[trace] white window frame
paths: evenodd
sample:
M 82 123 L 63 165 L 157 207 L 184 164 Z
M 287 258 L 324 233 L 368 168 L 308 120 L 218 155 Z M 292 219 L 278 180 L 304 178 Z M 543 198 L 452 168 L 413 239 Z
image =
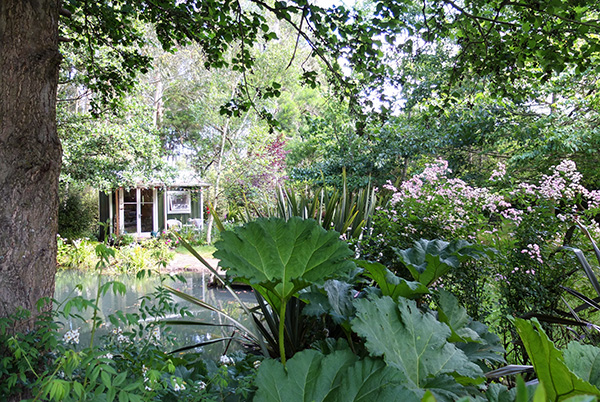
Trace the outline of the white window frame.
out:
M 136 235 L 141 235 L 144 233 L 151 233 L 149 232 L 141 232 L 141 188 L 137 186 L 136 191 Z M 124 189 L 119 187 L 118 192 L 119 204 L 118 208 L 119 218 L 119 231 L 121 234 L 124 233 Z M 153 212 L 152 210 L 153 220 L 153 231 L 158 231 L 158 213 L 157 190 L 156 188 L 153 188 L 152 200 Z
M 191 194 L 189 190 L 185 190 L 173 191 L 169 190 L 171 191 L 167 191 L 167 210 L 168 214 L 191 214 Z M 174 203 L 174 199 L 182 196 L 185 202 Z M 177 200 L 180 201 L 181 199 Z

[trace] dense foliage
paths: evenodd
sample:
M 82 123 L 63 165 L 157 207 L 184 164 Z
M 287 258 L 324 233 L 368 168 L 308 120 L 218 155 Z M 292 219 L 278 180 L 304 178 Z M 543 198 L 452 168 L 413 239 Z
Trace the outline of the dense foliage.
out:
M 91 184 L 102 190 L 167 177 L 178 169 L 193 169 L 211 183 L 211 217 L 247 222 L 244 226 L 223 233 L 216 256 L 228 272 L 227 287 L 235 280 L 249 284 L 257 294 L 257 308 L 244 308 L 254 325 L 237 329 L 247 335 L 249 353 L 213 362 L 196 353 L 168 354 L 168 331 L 158 319 L 187 312 L 176 308 L 165 287 L 143 300 L 140 315 L 112 317 L 115 332 L 100 343 L 77 347 L 75 331 L 56 337 L 55 315 L 70 316 L 72 306 L 97 310 L 100 292 L 124 290 L 117 282 L 104 282 L 95 300 L 74 299 L 58 306 L 32 333 L 14 333 L 26 313 L 2 320 L 2 393 L 32 393 L 37 400 L 85 400 L 93 397 L 134 401 L 191 399 L 279 401 L 305 398 L 316 401 L 391 400 L 525 400 L 528 392 L 524 385 L 511 390 L 485 376 L 502 363 L 532 363 L 540 382 L 536 398 L 555 400 L 581 394 L 598 395 L 594 348 L 570 343 L 563 355 L 548 342 L 544 330 L 562 347 L 574 336 L 588 343 L 597 339 L 597 303 L 583 294 L 600 289 L 582 255 L 599 238 L 598 110 L 599 5 L 592 2 L 375 1 L 352 8 L 341 6 L 324 8 L 301 1 L 91 1 L 65 0 L 62 24 L 64 62 L 60 85 L 59 130 L 64 148 L 60 234 L 70 238 L 91 232 L 92 210 L 78 189 Z M 109 248 L 86 241 L 59 238 L 59 265 L 66 267 L 138 272 L 150 261 L 163 266 L 170 253 L 167 238 Z M 508 316 L 536 317 L 546 325 L 528 323 Z M 275 214 L 284 219 L 252 219 Z M 93 328 L 102 324 L 94 312 Z
M 168 326 L 175 322 L 170 318 L 178 315 L 185 319 L 178 324 L 193 325 L 193 314 L 173 303 L 171 293 L 192 299 L 161 285 L 153 294 L 142 298 L 139 314 L 116 313 L 108 318 L 113 332 L 95 343 L 94 332 L 103 322 L 96 312 L 100 295 L 112 290 L 115 294 L 125 292 L 124 285 L 98 275 L 98 294 L 92 301 L 79 296 L 58 303 L 53 314 L 76 319 L 75 310 L 93 309 L 91 345 L 79 345 L 79 330 L 68 330 L 58 339 L 52 315 L 42 320 L 39 333 L 13 334 L 10 328 L 24 317 L 4 319 L 1 335 L 6 345 L 3 352 L 5 393 L 32 392 L 44 400 L 85 400 L 93 395 L 106 395 L 108 399 L 147 400 L 193 399 L 274 401 L 301 400 L 304 394 L 316 401 L 338 400 L 359 401 L 375 397 L 401 401 L 454 400 L 521 401 L 526 388 L 509 390 L 506 386 L 489 380 L 499 376 L 492 369 L 504 363 L 502 341 L 482 323 L 472 319 L 456 297 L 445 289 L 462 262 L 484 259 L 486 248 L 465 241 L 419 240 L 409 248 L 395 250 L 408 272 L 406 277 L 398 276 L 380 263 L 346 259 L 353 253 L 336 232 L 327 232 L 314 220 L 270 218 L 249 223 L 223 235 L 216 248 L 228 273 L 227 283 L 243 280 L 267 301 L 271 308 L 245 309 L 257 325 L 248 328 L 231 318 L 231 324 L 244 334 L 248 352 L 260 350 L 261 337 L 274 340 L 280 349 L 230 356 L 224 354 L 217 363 L 185 347 L 170 355 L 163 351 L 173 345 Z M 550 342 L 539 324 L 519 319 L 514 322 L 541 382 L 535 393 L 543 393 L 550 400 L 578 395 L 597 395 L 594 357 L 598 349 L 571 342 L 562 355 Z M 116 251 L 101 244 L 96 247 L 98 274 L 108 268 Z M 302 348 L 286 350 L 286 337 Z M 298 323 L 309 320 L 312 327 L 308 331 Z M 220 314 L 218 307 L 198 303 Z M 269 355 L 279 352 L 281 362 Z M 50 351 L 32 346 L 50 346 Z

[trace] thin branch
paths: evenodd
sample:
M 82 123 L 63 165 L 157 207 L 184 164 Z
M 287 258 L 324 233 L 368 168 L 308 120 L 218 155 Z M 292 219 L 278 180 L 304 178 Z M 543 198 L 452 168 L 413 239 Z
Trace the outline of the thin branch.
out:
M 315 44 L 311 39 L 306 32 L 302 31 L 299 26 L 290 19 L 286 18 L 281 18 L 284 20 L 295 30 L 302 36 L 313 50 L 318 57 L 324 62 L 327 67 L 336 77 L 341 83 L 345 80 L 338 71 L 334 69 L 331 63 L 319 48 Z M 277 15 L 277 9 L 273 7 L 261 0 L 251 0 L 256 4 Z
M 493 20 L 495 21 L 494 24 L 499 22 L 499 19 L 502 8 L 507 4 L 503 3 L 499 5 L 496 11 L 496 14 Z M 490 34 L 494 26 L 492 23 L 487 31 L 486 38 Z
M 300 38 L 300 34 L 298 33 L 293 53 L 288 65 L 286 66 L 285 70 L 289 69 L 291 66 L 296 55 L 299 44 Z M 308 5 L 306 5 L 303 10 L 302 16 L 301 17 L 299 29 L 301 30 L 302 28 L 303 23 L 306 17 L 306 14 L 308 9 Z
M 564 21 L 580 25 L 591 27 L 600 30 L 600 25 L 593 23 L 583 21 L 579 21 L 575 20 L 555 14 L 551 13 L 541 10 L 539 10 L 527 4 L 515 2 L 509 2 L 508 5 L 516 6 L 529 9 L 535 11 L 543 13 L 549 16 L 555 17 Z
M 427 29 L 428 38 L 429 38 L 431 31 L 431 30 L 428 24 L 426 12 L 426 0 L 423 0 L 422 14 L 424 19 L 424 24 Z
M 70 18 L 72 15 L 71 11 L 68 10 L 64 8 L 60 8 L 59 11 L 59 15 L 64 16 Z
M 239 1 L 237 1 L 238 9 L 238 25 L 240 29 L 241 49 L 242 60 L 245 58 L 245 41 L 244 30 L 241 23 L 242 10 L 241 5 Z M 246 72 L 246 67 L 244 64 L 244 68 L 241 69 L 244 84 L 243 87 L 246 94 L 247 99 L 251 101 L 251 105 L 253 109 L 257 112 L 259 116 L 262 116 L 261 112 L 257 108 L 255 104 L 254 100 L 250 95 Z M 247 55 L 250 55 L 249 51 Z
M 481 20 L 491 22 L 497 24 L 508 25 L 506 26 L 516 27 L 517 24 L 506 21 L 501 21 L 499 20 L 472 14 L 468 12 L 464 9 L 460 7 L 452 1 L 448 0 L 443 0 L 444 2 L 452 7 L 467 17 L 474 20 Z

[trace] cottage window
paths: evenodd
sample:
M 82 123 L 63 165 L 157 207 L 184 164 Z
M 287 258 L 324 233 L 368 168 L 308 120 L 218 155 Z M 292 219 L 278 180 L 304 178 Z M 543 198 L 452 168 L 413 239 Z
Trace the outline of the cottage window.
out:
M 168 214 L 191 214 L 191 197 L 189 191 L 167 191 L 168 205 Z

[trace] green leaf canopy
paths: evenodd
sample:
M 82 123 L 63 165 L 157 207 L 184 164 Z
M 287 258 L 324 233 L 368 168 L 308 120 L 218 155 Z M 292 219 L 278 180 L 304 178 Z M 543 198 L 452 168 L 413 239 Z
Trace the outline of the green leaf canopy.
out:
M 345 259 L 353 254 L 346 243 L 340 240 L 337 232 L 324 230 L 315 220 L 305 220 L 294 217 L 287 221 L 278 218 L 258 219 L 234 230 L 221 233 L 223 240 L 216 243 L 217 250 L 214 255 L 220 260 L 219 266 L 227 270 L 228 276 L 246 280 L 251 284 L 260 284 L 272 292 L 281 300 L 287 300 L 297 291 L 311 284 L 323 284 L 325 280 L 337 276 L 342 276 L 353 268 L 355 264 Z

